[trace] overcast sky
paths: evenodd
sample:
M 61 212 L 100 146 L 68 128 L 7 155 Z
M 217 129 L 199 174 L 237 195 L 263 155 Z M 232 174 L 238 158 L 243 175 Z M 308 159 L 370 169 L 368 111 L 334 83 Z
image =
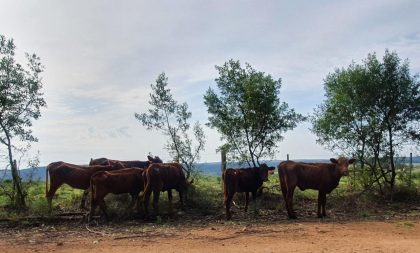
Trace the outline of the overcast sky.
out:
M 369 53 L 376 52 L 380 58 L 387 48 L 410 60 L 411 73 L 420 73 L 420 1 L 389 0 L 385 1 L 153 1 L 0 1 L 0 33 L 15 40 L 19 62 L 24 63 L 23 52 L 36 53 L 46 68 L 43 74 L 44 92 L 48 107 L 42 110 L 42 117 L 33 125 L 34 135 L 40 139 L 33 147 L 33 151 L 40 150 L 41 165 L 60 160 L 81 164 L 87 163 L 91 157 L 106 157 L 124 160 L 143 160 L 149 152 L 168 161 L 169 155 L 163 148 L 165 139 L 160 133 L 146 130 L 134 117 L 134 112 L 141 113 L 147 111 L 150 86 L 161 72 L 165 72 L 175 99 L 189 104 L 194 119 L 206 124 L 208 115 L 202 96 L 209 87 L 216 87 L 214 80 L 217 76 L 214 65 L 221 65 L 230 58 L 250 63 L 255 69 L 271 74 L 275 78 L 282 78 L 281 99 L 302 114 L 309 114 L 323 99 L 323 79 L 336 68 L 348 66 L 352 61 L 361 62 Z M 288 152 L 292 158 L 329 158 L 336 155 L 315 143 L 316 138 L 308 129 L 311 124 L 305 123 L 286 134 L 284 141 L 280 143 L 276 159 L 284 159 Z M 207 143 L 201 162 L 218 161 L 220 155 L 214 150 L 221 144 L 219 133 L 206 127 Z

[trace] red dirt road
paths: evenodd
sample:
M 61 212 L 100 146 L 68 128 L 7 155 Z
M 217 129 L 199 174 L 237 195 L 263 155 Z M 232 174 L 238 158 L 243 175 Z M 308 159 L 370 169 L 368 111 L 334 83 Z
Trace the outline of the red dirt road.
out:
M 348 221 L 339 223 L 333 222 L 290 222 L 279 224 L 257 224 L 241 225 L 230 223 L 222 224 L 170 226 L 152 226 L 145 229 L 138 226 L 132 227 L 91 227 L 89 231 L 83 227 L 72 227 L 66 226 L 34 228 L 21 230 L 15 229 L 1 229 L 0 244 L 0 252 L 4 253 L 13 252 L 105 252 L 202 252 L 344 252 L 420 252 L 420 219 L 413 220 L 393 221 Z

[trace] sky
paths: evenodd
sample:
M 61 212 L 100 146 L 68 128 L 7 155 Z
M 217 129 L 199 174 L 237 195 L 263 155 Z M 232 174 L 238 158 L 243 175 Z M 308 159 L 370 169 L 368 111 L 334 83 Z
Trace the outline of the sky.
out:
M 166 73 L 173 96 L 178 102 L 187 102 L 192 113 L 192 120 L 205 124 L 208 120 L 207 109 L 203 102 L 203 95 L 209 87 L 216 88 L 215 78 L 219 75 L 214 67 L 232 59 L 249 63 L 255 68 L 282 80 L 280 99 L 301 114 L 309 115 L 324 100 L 323 79 L 337 68 L 347 67 L 353 61 L 360 63 L 370 53 L 376 52 L 380 58 L 386 49 L 397 52 L 400 58 L 409 58 L 411 73 L 420 73 L 420 1 L 399 0 L 367 1 L 124 1 L 34 1 L 0 1 L 0 33 L 15 40 L 17 61 L 25 63 L 24 52 L 37 53 L 46 71 L 42 74 L 44 98 L 49 106 L 42 109 L 42 117 L 33 123 L 33 133 L 40 141 L 32 144 L 31 155 L 39 150 L 41 166 L 59 160 L 77 164 L 87 164 L 91 158 L 105 157 L 122 160 L 144 160 L 149 152 L 166 160 L 171 159 L 164 147 L 166 139 L 160 132 L 147 130 L 135 118 L 133 114 L 147 112 L 150 86 L 162 71 Z M 339 150 L 330 151 L 316 143 L 316 137 L 310 131 L 311 123 L 301 123 L 296 129 L 286 132 L 274 159 L 285 159 L 288 153 L 291 159 L 326 159 L 339 155 Z M 220 155 L 215 151 L 222 143 L 216 130 L 204 126 L 207 139 L 205 150 L 201 155 L 201 162 L 220 161 Z

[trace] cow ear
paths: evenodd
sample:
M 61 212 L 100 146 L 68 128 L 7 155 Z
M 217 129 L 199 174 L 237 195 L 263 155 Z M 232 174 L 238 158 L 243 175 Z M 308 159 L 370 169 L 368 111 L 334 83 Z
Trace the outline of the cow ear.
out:
M 353 158 L 349 160 L 349 164 L 354 164 L 352 163 L 356 162 L 356 159 Z
M 337 164 L 338 162 L 335 158 L 331 158 L 330 161 L 333 163 Z

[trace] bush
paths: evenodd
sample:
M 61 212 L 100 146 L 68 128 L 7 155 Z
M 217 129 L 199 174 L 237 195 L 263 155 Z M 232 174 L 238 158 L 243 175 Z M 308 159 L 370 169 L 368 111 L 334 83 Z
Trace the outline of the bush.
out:
M 205 215 L 213 214 L 220 209 L 223 205 L 223 189 L 221 177 L 203 176 L 203 175 L 195 178 L 195 181 L 188 191 L 188 198 L 187 203 L 189 207 L 202 214 Z

